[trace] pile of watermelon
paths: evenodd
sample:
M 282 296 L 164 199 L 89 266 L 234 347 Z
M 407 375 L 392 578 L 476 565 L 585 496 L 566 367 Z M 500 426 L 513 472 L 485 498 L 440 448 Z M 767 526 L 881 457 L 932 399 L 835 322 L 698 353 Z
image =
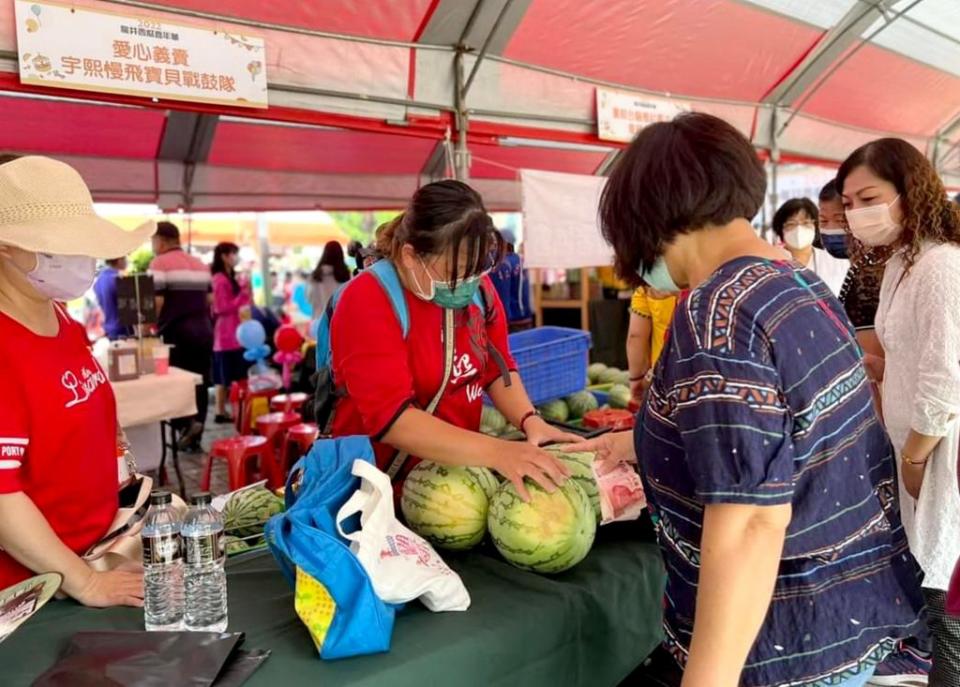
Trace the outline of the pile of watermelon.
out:
M 401 509 L 409 527 L 440 549 L 465 550 L 478 545 L 489 532 L 496 548 L 507 561 L 520 568 L 547 574 L 562 572 L 582 561 L 591 548 L 599 518 L 599 498 L 590 467 L 594 455 L 589 453 L 564 454 L 557 452 L 557 457 L 570 467 L 573 477 L 551 495 L 529 480 L 527 486 L 532 500 L 525 504 L 510 481 L 500 484 L 491 472 L 483 468 L 449 466 L 423 461 L 413 469 L 403 485 Z
M 588 381 L 591 386 L 596 386 L 617 384 L 629 386 L 629 372 L 613 367 L 609 367 L 602 363 L 593 363 L 588 368 Z
M 284 499 L 266 488 L 260 487 L 236 492 L 227 501 L 222 512 L 224 523 L 224 543 L 225 551 L 228 556 L 264 546 L 265 542 L 263 535 L 265 524 L 272 516 L 284 511 Z

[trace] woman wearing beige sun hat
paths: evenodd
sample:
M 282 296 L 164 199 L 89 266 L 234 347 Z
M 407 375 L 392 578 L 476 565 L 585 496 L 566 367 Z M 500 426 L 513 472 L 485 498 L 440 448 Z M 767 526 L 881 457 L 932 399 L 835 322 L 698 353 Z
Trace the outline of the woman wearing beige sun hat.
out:
M 56 571 L 63 575 L 62 591 L 88 606 L 141 605 L 143 593 L 142 571 L 131 568 L 95 573 L 80 556 L 106 533 L 118 509 L 117 422 L 115 399 L 104 372 L 92 356 L 84 329 L 67 315 L 59 303 L 82 296 L 94 281 L 96 258 L 117 258 L 132 251 L 153 235 L 152 223 L 130 233 L 95 215 L 90 192 L 79 174 L 66 164 L 45 157 L 23 157 L 0 165 L 0 446 L 0 590 L 39 572 Z

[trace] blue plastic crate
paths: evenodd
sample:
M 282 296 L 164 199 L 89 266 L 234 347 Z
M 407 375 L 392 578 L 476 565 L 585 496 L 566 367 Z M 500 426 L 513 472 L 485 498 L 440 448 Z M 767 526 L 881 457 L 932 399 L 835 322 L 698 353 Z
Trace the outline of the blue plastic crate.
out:
M 535 329 L 514 333 L 509 336 L 511 352 L 517 364 L 519 374 L 532 402 L 539 404 L 583 390 L 587 382 L 588 357 L 591 344 L 591 333 L 575 329 L 556 327 L 541 327 Z

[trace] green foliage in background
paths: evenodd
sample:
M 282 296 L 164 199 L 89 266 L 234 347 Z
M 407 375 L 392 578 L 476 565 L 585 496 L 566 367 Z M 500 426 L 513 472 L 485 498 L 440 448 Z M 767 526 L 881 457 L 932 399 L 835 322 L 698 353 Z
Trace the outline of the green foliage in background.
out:
M 401 213 L 398 209 L 393 211 L 357 212 L 343 212 L 337 211 L 329 213 L 341 229 L 353 240 L 359 241 L 365 245 L 370 242 L 377 227 L 381 224 L 389 221 Z
M 132 274 L 146 273 L 154 256 L 153 252 L 149 246 L 142 246 L 132 253 L 128 259 L 128 272 Z

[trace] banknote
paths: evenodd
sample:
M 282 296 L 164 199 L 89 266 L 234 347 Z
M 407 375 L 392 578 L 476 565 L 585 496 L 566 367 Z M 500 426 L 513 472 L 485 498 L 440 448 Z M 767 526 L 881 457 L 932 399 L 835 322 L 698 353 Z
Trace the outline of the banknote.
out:
M 633 464 L 620 462 L 595 460 L 592 467 L 599 493 L 602 517 L 601 524 L 634 520 L 640 517 L 647 504 L 642 482 Z

